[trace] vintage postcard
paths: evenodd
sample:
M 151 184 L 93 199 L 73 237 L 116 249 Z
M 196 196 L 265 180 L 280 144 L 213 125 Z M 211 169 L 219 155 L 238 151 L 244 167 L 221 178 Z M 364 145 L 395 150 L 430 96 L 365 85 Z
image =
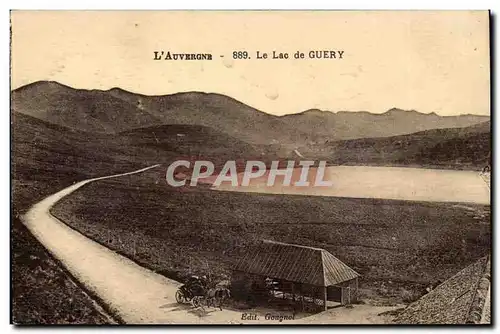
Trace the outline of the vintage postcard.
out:
M 12 170 L 11 269 L 11 324 L 312 324 L 490 324 L 491 228 L 490 12 L 486 11 L 11 11 L 11 161 Z

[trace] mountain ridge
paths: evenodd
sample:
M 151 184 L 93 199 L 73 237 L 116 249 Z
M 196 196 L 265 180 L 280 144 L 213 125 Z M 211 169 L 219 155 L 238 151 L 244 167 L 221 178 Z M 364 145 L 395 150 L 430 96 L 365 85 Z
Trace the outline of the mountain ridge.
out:
M 13 90 L 11 95 L 12 109 L 16 111 L 51 123 L 92 133 L 118 133 L 129 130 L 169 124 L 185 124 L 206 126 L 248 143 L 261 145 L 278 144 L 291 147 L 306 143 L 328 140 L 341 140 L 374 137 L 387 137 L 437 128 L 452 128 L 468 126 L 490 120 L 489 116 L 470 115 L 442 116 L 435 114 L 424 114 L 413 110 L 405 111 L 394 107 L 381 115 L 364 111 L 353 112 L 341 111 L 335 112 L 310 109 L 300 113 L 278 116 L 261 111 L 231 97 L 216 93 L 192 92 L 182 92 L 166 95 L 146 95 L 138 94 L 116 87 L 106 90 L 75 89 L 54 81 L 38 81 Z
M 47 84 L 52 85 L 56 85 L 65 88 L 79 91 L 94 92 L 115 92 L 126 93 L 132 95 L 146 97 L 161 97 L 188 94 L 194 94 L 207 95 L 222 96 L 247 105 L 263 113 L 278 117 L 284 117 L 294 115 L 298 115 L 311 112 L 316 112 L 336 114 L 343 113 L 356 113 L 376 115 L 382 115 L 394 112 L 411 112 L 423 115 L 435 115 L 441 117 L 473 116 L 489 118 L 491 117 L 488 115 L 470 113 L 453 115 L 440 115 L 434 111 L 426 113 L 413 109 L 405 109 L 396 107 L 392 107 L 384 112 L 379 113 L 363 110 L 325 110 L 317 108 L 312 108 L 297 112 L 289 113 L 281 115 L 276 115 L 268 113 L 255 107 L 253 107 L 246 103 L 224 94 L 215 92 L 191 91 L 186 91 L 164 94 L 155 94 L 151 95 L 127 90 L 117 86 L 107 89 L 97 89 L 75 88 L 57 81 L 47 80 L 39 80 L 11 90 L 11 93 L 22 90 L 30 86 Z

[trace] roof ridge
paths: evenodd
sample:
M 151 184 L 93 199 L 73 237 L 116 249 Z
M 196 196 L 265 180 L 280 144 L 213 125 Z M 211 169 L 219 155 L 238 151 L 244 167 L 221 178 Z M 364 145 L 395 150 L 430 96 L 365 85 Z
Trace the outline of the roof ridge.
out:
M 240 271 L 282 279 L 320 286 L 327 286 L 355 278 L 360 275 L 343 262 L 324 249 L 261 239 L 260 243 L 244 254 L 234 267 L 234 270 Z
M 440 318 L 446 319 L 447 323 L 452 320 L 455 324 L 477 323 L 483 319 L 481 312 L 485 304 L 485 300 L 475 300 L 479 297 L 483 297 L 487 292 L 483 293 L 479 293 L 478 289 L 486 275 L 489 257 L 485 256 L 477 260 L 463 268 L 437 286 L 429 292 L 407 306 L 404 311 L 397 316 L 395 322 L 402 324 L 434 324 Z M 467 302 L 464 301 L 462 306 L 453 306 L 454 302 L 467 294 Z M 490 281 L 483 281 L 483 287 L 488 290 L 490 286 Z
M 485 264 L 483 266 L 481 274 L 478 279 L 473 285 L 470 289 L 473 294 L 466 316 L 465 323 L 478 323 L 482 321 L 484 310 L 484 304 L 486 295 L 482 296 L 479 291 L 481 290 L 481 284 L 485 278 L 487 280 L 488 288 L 489 289 L 491 285 L 491 280 L 487 279 L 486 276 L 488 273 L 488 268 L 491 264 L 490 262 L 490 258 L 488 255 L 477 261 L 485 260 Z M 491 272 L 491 266 L 490 269 Z
M 453 275 L 445 279 L 439 284 L 436 286 L 429 292 L 425 294 L 419 298 L 415 301 L 409 304 L 408 306 L 413 303 L 417 302 L 418 300 L 425 299 L 429 296 L 433 296 L 440 287 L 446 284 L 450 280 L 461 275 L 464 272 L 481 261 L 487 257 L 483 257 L 479 259 L 468 265 L 457 272 Z M 467 291 L 472 290 L 472 286 L 471 288 L 467 289 Z
M 302 245 L 290 243 L 281 242 L 267 239 L 266 239 L 261 240 L 265 243 L 280 244 L 278 245 L 291 246 L 301 248 L 307 248 L 312 250 L 321 251 L 326 251 L 326 250 L 321 248 L 309 246 Z
M 342 265 L 351 270 L 356 274 L 359 276 L 361 276 L 360 274 L 353 269 L 338 258 L 328 251 L 324 249 L 322 249 L 322 254 L 323 252 L 325 253 L 329 256 L 332 257 Z M 324 260 L 322 256 L 322 264 L 324 267 Z

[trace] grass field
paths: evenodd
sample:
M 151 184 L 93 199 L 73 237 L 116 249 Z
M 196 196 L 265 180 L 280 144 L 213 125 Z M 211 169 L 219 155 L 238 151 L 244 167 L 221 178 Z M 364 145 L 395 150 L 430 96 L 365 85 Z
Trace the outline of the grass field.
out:
M 124 163 L 125 159 L 114 159 L 109 153 L 106 160 L 99 157 L 100 152 L 93 156 L 89 154 L 79 154 L 73 145 L 69 145 L 64 134 L 64 130 L 52 132 L 35 120 L 17 115 L 12 126 L 12 158 L 11 237 L 11 321 L 16 324 L 104 324 L 112 322 L 93 300 L 32 235 L 18 218 L 32 205 L 49 195 L 70 185 L 76 181 L 108 173 L 133 170 L 133 163 Z M 78 133 L 74 136 L 82 142 L 78 147 L 84 150 L 87 138 Z
M 16 324 L 105 324 L 115 322 L 103 312 L 98 310 L 99 306 L 94 303 L 92 298 L 83 291 L 77 282 L 72 279 L 45 250 L 24 226 L 20 221 L 14 221 L 12 234 L 13 248 L 12 266 L 16 268 L 12 273 L 12 312 L 12 321 Z
M 257 239 L 266 238 L 324 247 L 364 275 L 362 282 L 366 296 L 385 301 L 414 298 L 426 283 L 450 276 L 467 264 L 490 250 L 489 206 L 454 207 L 450 204 L 412 204 L 394 201 L 228 193 L 199 188 L 192 190 L 168 188 L 164 180 L 164 173 L 152 173 L 91 184 L 60 203 L 53 211 L 72 226 L 105 245 L 169 277 L 180 279 L 189 272 L 207 271 L 208 266 L 217 275 L 230 272 L 229 268 Z M 289 149 L 278 142 L 271 145 L 249 145 L 242 141 L 234 126 L 229 126 L 230 134 L 198 125 L 162 125 L 129 131 L 115 135 L 78 131 L 79 126 L 94 122 L 95 111 L 109 104 L 89 102 L 76 93 L 76 103 L 61 104 L 59 94 L 45 106 L 47 95 L 34 91 L 26 106 L 14 103 L 11 122 L 12 212 L 11 226 L 12 320 L 16 323 L 102 323 L 108 321 L 96 308 L 92 300 L 29 233 L 18 219 L 30 206 L 49 195 L 80 180 L 134 170 L 181 157 L 211 160 L 217 165 L 228 160 L 257 157 L 266 161 L 295 156 Z M 458 169 L 482 169 L 489 149 L 489 133 L 466 139 L 471 129 L 464 129 L 464 135 L 454 136 L 455 129 L 401 138 L 364 139 L 331 143 L 302 153 L 310 159 L 323 157 L 332 164 L 400 165 L 434 166 Z M 44 113 L 76 125 L 68 128 L 17 112 L 18 107 L 39 116 Z M 260 141 L 268 131 L 260 125 L 251 135 Z M 78 117 L 89 110 L 94 114 L 88 119 L 78 122 Z M 216 112 L 215 128 L 227 126 Z M 235 124 L 250 124 L 242 119 L 234 118 Z M 122 107 L 111 111 L 124 115 Z M 106 111 L 98 114 L 109 119 Z
M 244 252 L 256 242 L 264 238 L 325 248 L 361 274 L 361 294 L 372 303 L 385 304 L 411 301 L 419 297 L 426 286 L 448 278 L 467 265 L 488 253 L 490 249 L 490 206 L 452 203 L 411 202 L 390 200 L 299 196 L 213 191 L 206 188 L 170 188 L 164 180 L 164 168 L 136 175 L 92 183 L 82 188 L 60 202 L 52 209 L 52 213 L 77 230 L 97 241 L 168 277 L 182 280 L 187 274 L 209 272 L 216 276 L 230 275 L 230 269 Z
M 50 179 L 39 174 L 33 176 L 29 179 L 13 179 L 12 203 L 14 203 L 11 222 L 11 259 L 12 273 L 11 290 L 12 306 L 11 310 L 12 322 L 16 324 L 106 324 L 115 321 L 108 317 L 92 299 L 32 235 L 19 219 L 20 215 L 24 213 L 31 203 L 35 202 L 50 194 L 69 185 L 62 175 L 59 179 Z
M 18 324 L 69 323 L 83 323 L 90 324 L 108 322 L 96 310 L 94 303 L 79 286 L 75 286 L 72 279 L 29 232 L 18 218 L 32 205 L 45 197 L 62 189 L 78 181 L 94 177 L 132 171 L 165 160 L 171 160 L 173 156 L 189 156 L 188 153 L 203 154 L 202 140 L 197 136 L 189 152 L 171 152 L 160 146 L 146 147 L 135 137 L 115 138 L 103 135 L 83 133 L 47 123 L 31 117 L 17 113 L 12 114 L 12 134 L 11 179 L 12 183 L 11 212 L 11 253 L 12 321 Z M 162 139 L 161 133 L 157 133 L 158 138 Z M 218 159 L 225 159 L 222 154 Z M 139 144 L 134 147 L 131 142 Z

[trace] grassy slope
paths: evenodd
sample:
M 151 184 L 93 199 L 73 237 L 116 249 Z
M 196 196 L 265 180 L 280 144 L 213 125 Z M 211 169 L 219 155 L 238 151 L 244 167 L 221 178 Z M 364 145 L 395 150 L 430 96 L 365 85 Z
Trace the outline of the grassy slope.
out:
M 425 114 L 414 111 L 410 111 L 394 108 L 382 114 L 373 114 L 365 111 L 355 112 L 349 112 L 343 111 L 335 113 L 315 109 L 306 111 L 298 114 L 286 115 L 281 117 L 284 122 L 297 128 L 307 129 L 311 135 L 309 139 L 317 142 L 324 139 L 335 140 L 343 140 L 359 138 L 363 138 L 386 137 L 407 134 L 431 129 L 452 128 L 458 128 L 465 127 L 482 122 L 488 121 L 489 117 L 474 115 L 470 115 L 448 116 L 444 117 L 433 114 Z
M 117 133 L 134 129 L 169 124 L 183 124 L 207 126 L 225 134 L 253 143 L 266 144 L 275 139 L 281 142 L 290 140 L 298 130 L 288 126 L 277 117 L 262 112 L 224 95 L 195 92 L 191 92 L 160 96 L 145 96 L 128 92 L 118 89 L 113 89 L 109 91 L 75 89 L 53 82 L 45 82 L 41 81 L 13 90 L 13 105 L 16 110 L 25 114 L 30 115 L 51 123 L 92 133 Z
M 211 156 L 216 153 L 218 159 L 233 158 L 239 154 L 246 156 L 255 154 L 250 146 L 202 127 L 170 126 L 154 128 L 159 143 L 151 140 L 151 130 L 139 130 L 116 136 L 100 134 L 91 134 L 47 123 L 35 118 L 14 112 L 12 119 L 12 220 L 11 224 L 12 264 L 12 318 L 15 323 L 103 323 L 102 317 L 98 316 L 90 299 L 81 291 L 71 283 L 70 277 L 58 267 L 57 263 L 31 235 L 18 219 L 32 204 L 57 191 L 77 181 L 89 178 L 134 170 L 159 162 L 170 161 L 176 157 L 194 155 Z M 232 150 L 223 154 L 213 150 L 219 147 L 227 147 Z M 209 134 L 213 147 L 207 147 L 203 140 Z M 183 143 L 169 144 L 173 138 L 178 138 Z M 186 137 L 176 137 L 181 131 Z
M 22 224 L 17 220 L 13 222 L 12 239 L 12 320 L 13 324 L 106 324 L 114 321 L 98 309 L 92 300 L 59 265 Z
M 60 266 L 19 220 L 19 215 L 26 211 L 30 204 L 70 184 L 70 181 L 63 178 L 50 177 L 37 174 L 29 180 L 18 178 L 13 180 L 12 198 L 13 202 L 11 224 L 11 296 L 12 300 L 11 317 L 12 322 L 16 324 L 72 324 L 76 323 L 95 324 L 109 323 L 110 319 L 105 315 L 97 310 L 93 301 L 73 280 Z
M 380 138 L 367 138 L 351 140 L 330 142 L 319 145 L 305 147 L 300 151 L 304 154 L 328 161 L 332 164 L 398 166 L 408 166 L 459 169 L 479 170 L 489 163 L 491 146 L 490 121 L 469 127 L 453 129 L 437 129 L 413 133 L 408 135 Z
M 367 112 L 340 112 L 335 114 L 330 112 L 310 111 L 280 117 L 265 113 L 227 96 L 197 92 L 189 92 L 160 96 L 147 96 L 124 91 L 117 88 L 106 91 L 75 89 L 53 82 L 39 81 L 17 89 L 12 94 L 14 108 L 18 111 L 41 119 L 50 123 L 94 133 L 116 133 L 133 129 L 169 124 L 185 124 L 211 127 L 217 131 L 253 144 L 266 144 L 277 143 L 289 148 L 302 143 L 314 142 L 322 139 L 337 140 L 343 139 L 391 136 L 436 128 L 446 128 L 463 127 L 489 120 L 486 116 L 464 115 L 448 117 L 441 117 L 434 114 L 422 114 L 415 111 L 405 111 L 394 108 L 383 114 L 371 114 Z
M 13 317 L 16 322 L 35 323 L 72 321 L 72 312 L 68 311 L 63 301 L 74 295 L 73 304 L 85 314 L 93 314 L 91 302 L 84 294 L 78 295 L 75 289 L 61 288 L 54 284 L 45 295 L 44 289 L 51 285 L 47 284 L 47 277 L 62 277 L 69 282 L 65 273 L 56 270 L 55 263 L 34 240 L 23 242 L 27 232 L 15 217 L 24 212 L 30 205 L 48 195 L 78 180 L 130 170 L 159 162 L 166 162 L 175 157 L 197 154 L 215 156 L 223 160 L 242 153 L 246 157 L 265 152 L 269 148 L 254 146 L 250 148 L 226 136 L 221 136 L 209 129 L 200 127 L 192 138 L 188 138 L 184 144 L 172 143 L 173 132 L 185 131 L 184 126 L 171 126 L 166 136 L 160 139 L 160 144 L 152 142 L 149 129 L 136 130 L 116 137 L 82 132 L 46 123 L 35 118 L 13 112 L 12 143 L 13 219 L 12 223 L 13 289 Z M 182 199 L 176 204 L 179 208 L 191 201 L 212 200 L 210 207 L 214 208 L 219 206 L 220 194 L 211 199 L 212 195 L 202 193 L 192 198 Z M 229 230 L 232 235 L 237 234 L 233 240 L 241 240 L 240 232 L 251 239 L 255 228 L 244 224 L 235 231 Z M 255 216 L 260 208 L 259 203 L 250 211 L 241 213 L 241 207 L 236 209 L 229 217 L 236 219 Z M 199 207 L 199 211 L 192 217 L 186 213 L 185 220 L 197 222 L 204 214 L 203 208 Z M 35 262 L 44 263 L 43 270 L 52 273 L 48 276 L 43 272 L 30 270 Z M 217 222 L 228 213 L 222 208 L 223 212 L 211 217 Z M 215 232 L 207 228 L 201 238 L 211 238 Z M 273 207 L 274 198 L 264 197 L 264 202 Z M 207 149 L 207 142 L 202 140 L 207 131 L 211 139 Z M 40 301 L 46 299 L 48 294 L 53 300 L 46 305 Z M 162 265 L 163 269 L 173 267 L 175 271 L 184 272 L 170 265 Z M 31 257 L 27 254 L 34 255 L 32 263 L 22 260 Z M 37 308 L 51 309 L 54 313 L 47 313 Z M 309 212 L 308 207 L 302 207 L 298 212 Z M 183 229 L 178 228 L 179 236 L 184 235 Z M 146 233 L 152 234 L 152 229 L 146 227 Z M 291 238 L 295 238 L 294 230 L 290 230 Z M 93 322 L 90 318 L 82 317 L 87 322 Z M 348 148 L 343 153 L 348 154 L 352 148 Z M 181 263 L 185 258 L 171 263 Z M 364 150 L 357 157 L 367 154 Z M 151 263 L 148 257 L 143 263 Z M 101 321 L 95 317 L 94 322 Z M 464 144 L 460 142 L 454 147 Z M 281 205 L 279 199 L 276 205 Z M 376 160 L 380 161 L 380 154 Z M 143 204 L 135 203 L 139 207 Z
M 363 275 L 362 284 L 365 297 L 386 302 L 398 302 L 402 299 L 418 295 L 424 286 L 449 277 L 466 265 L 488 253 L 490 246 L 490 210 L 489 206 L 381 200 L 252 194 L 213 191 L 200 189 L 174 189 L 167 186 L 161 171 L 151 171 L 146 174 L 105 181 L 88 185 L 66 198 L 53 208 L 53 213 L 81 232 L 151 268 L 174 278 L 181 278 L 191 272 L 206 271 L 206 263 L 218 275 L 230 273 L 229 269 L 253 242 L 265 238 L 326 248 Z
M 75 323 L 96 324 L 109 323 L 109 318 L 98 312 L 94 303 L 80 287 L 74 284 L 72 279 L 29 232 L 18 218 L 32 204 L 78 180 L 102 174 L 129 170 L 140 163 L 126 162 L 118 157 L 118 153 L 105 157 L 99 147 L 99 141 L 91 141 L 80 132 L 70 132 L 66 129 L 50 125 L 28 116 L 14 114 L 12 130 L 12 207 L 11 234 L 12 283 L 12 321 L 17 324 L 68 324 Z
M 300 147 L 299 151 L 309 159 L 326 160 L 331 164 L 426 167 L 452 169 L 479 170 L 490 163 L 491 140 L 490 127 L 490 121 L 463 128 L 437 129 L 419 132 L 407 135 L 382 138 L 369 138 L 341 141 L 336 141 Z M 251 145 L 240 141 L 207 127 L 183 125 L 165 125 L 133 130 L 120 134 L 127 147 L 144 147 L 160 149 L 177 153 L 210 160 L 219 164 L 231 158 L 241 158 L 245 160 L 271 160 L 276 156 L 292 159 L 298 157 L 290 151 L 282 150 L 275 146 Z

